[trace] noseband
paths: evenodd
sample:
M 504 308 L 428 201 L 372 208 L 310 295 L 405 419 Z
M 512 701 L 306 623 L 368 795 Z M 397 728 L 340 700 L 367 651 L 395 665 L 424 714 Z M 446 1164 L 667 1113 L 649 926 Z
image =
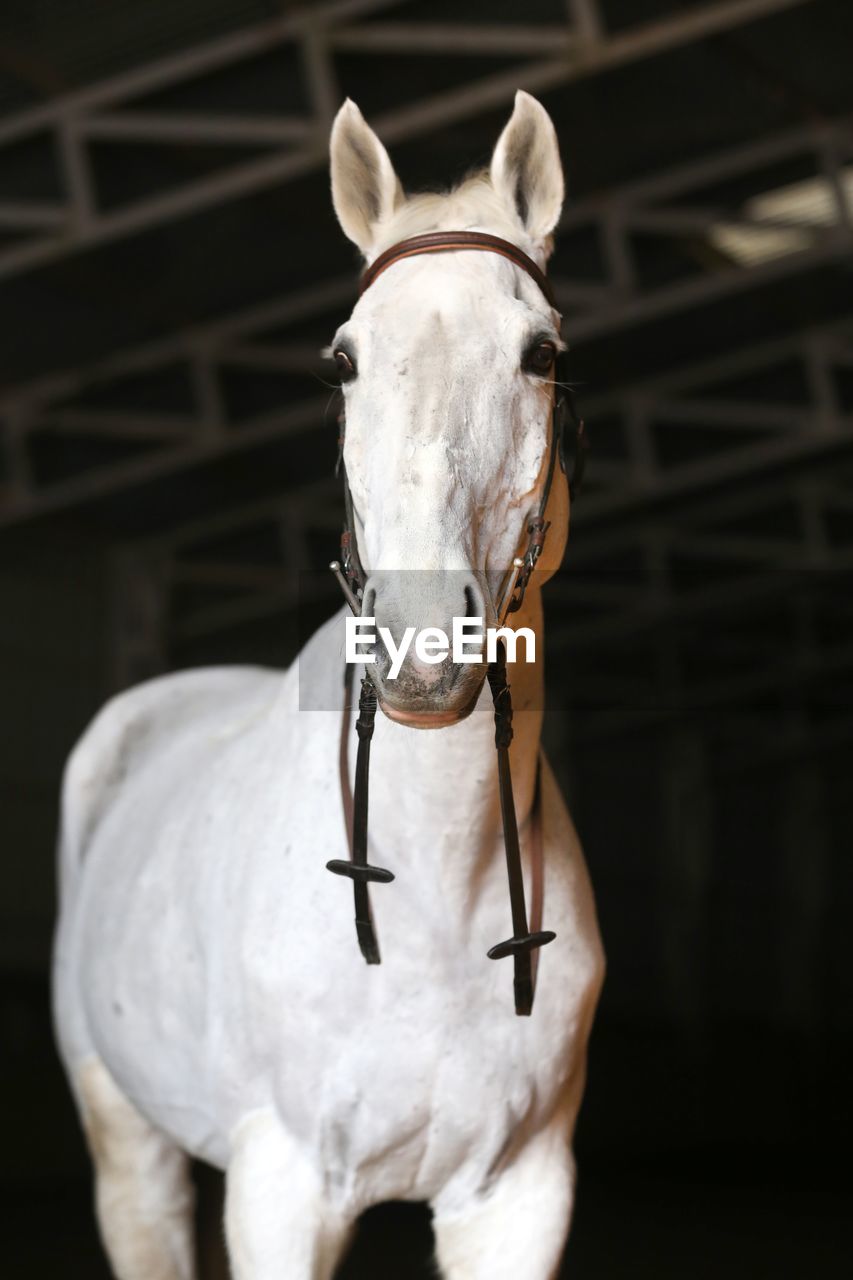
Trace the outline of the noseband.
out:
M 514 956 L 515 1013 L 524 1017 L 532 1012 L 534 985 L 532 952 L 556 938 L 554 932 L 528 928 L 523 876 L 508 752 L 513 735 L 510 688 L 506 676 L 506 657 L 503 643 L 499 642 L 497 661 L 489 665 L 487 675 L 493 699 L 500 796 L 513 928 L 513 936 L 488 950 L 489 959 Z M 366 963 L 380 964 L 381 959 L 370 909 L 368 883 L 386 883 L 394 879 L 393 872 L 367 863 L 369 757 L 377 707 L 377 692 L 369 676 L 362 678 L 357 722 L 358 747 L 352 804 L 347 804 L 348 769 L 340 769 L 347 817 L 351 808 L 350 859 L 327 862 L 328 870 L 353 880 L 357 939 Z M 521 608 L 527 586 L 544 546 L 548 525 L 545 515 L 557 462 L 566 471 L 565 442 L 569 421 L 575 425 L 575 459 L 568 490 L 573 498 L 580 485 L 587 449 L 583 422 L 577 417 L 567 381 L 565 352 L 555 357 L 554 380 L 555 389 L 546 480 L 538 508 L 527 524 L 527 545 L 524 557 L 515 559 L 497 603 L 498 623 Z M 539 266 L 515 244 L 480 231 L 431 232 L 401 241 L 380 254 L 361 276 L 360 294 L 396 262 L 423 254 L 475 250 L 499 254 L 523 270 L 533 279 L 551 306 L 557 308 L 552 286 Z M 366 579 L 358 549 L 353 503 L 343 458 L 345 420 L 341 412 L 338 465 L 343 477 L 345 523 L 341 538 L 341 561 L 331 564 L 354 614 L 359 615 Z M 541 858 L 540 784 L 538 763 L 531 826 L 538 847 L 534 861 L 534 877 Z M 350 698 L 345 697 L 344 724 L 346 728 Z M 346 666 L 348 696 L 352 669 Z M 341 757 L 345 767 L 346 751 L 343 739 Z M 534 884 L 534 913 L 538 895 Z

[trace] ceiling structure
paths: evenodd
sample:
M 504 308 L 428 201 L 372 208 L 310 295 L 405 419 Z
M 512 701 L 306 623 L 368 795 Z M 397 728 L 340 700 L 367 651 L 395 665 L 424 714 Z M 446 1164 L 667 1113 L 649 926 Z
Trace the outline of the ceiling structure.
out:
M 165 664 L 237 655 L 274 658 L 283 620 L 308 601 L 327 611 L 335 589 L 301 573 L 333 554 L 341 510 L 332 471 L 336 435 L 320 350 L 353 302 L 356 264 L 331 215 L 326 172 L 329 123 L 344 93 L 356 99 L 390 148 L 407 188 L 441 185 L 486 160 L 518 86 L 539 95 L 556 120 L 571 188 L 551 268 L 594 451 L 563 578 L 549 590 L 550 638 L 581 739 L 707 706 L 728 708 L 720 742 L 770 752 L 852 730 L 853 654 L 844 642 L 845 576 L 853 567 L 853 87 L 848 68 L 853 22 L 847 0 L 546 0 L 518 4 L 368 0 L 307 5 L 175 3 L 91 8 L 72 36 L 55 0 L 11 24 L 0 72 L 0 315 L 7 337 L 0 358 L 0 523 L 79 527 L 119 548 L 121 683 Z

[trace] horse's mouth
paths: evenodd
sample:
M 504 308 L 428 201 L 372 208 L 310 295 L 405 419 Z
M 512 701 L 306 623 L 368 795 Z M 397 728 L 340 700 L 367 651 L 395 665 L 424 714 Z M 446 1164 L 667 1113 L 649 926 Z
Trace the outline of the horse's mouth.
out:
M 463 707 L 441 712 L 420 712 L 398 709 L 382 699 L 379 704 L 382 710 L 389 719 L 404 726 L 420 729 L 439 729 L 461 722 L 471 714 L 479 696 L 479 689 L 477 694 Z
M 473 711 L 479 698 L 486 672 L 481 669 L 482 673 L 476 681 L 470 695 L 464 700 L 453 703 L 449 706 L 430 706 L 431 701 L 441 702 L 433 697 L 408 697 L 398 700 L 391 698 L 387 686 L 377 689 L 379 705 L 386 716 L 395 723 L 418 729 L 438 729 L 447 727 L 465 720 Z

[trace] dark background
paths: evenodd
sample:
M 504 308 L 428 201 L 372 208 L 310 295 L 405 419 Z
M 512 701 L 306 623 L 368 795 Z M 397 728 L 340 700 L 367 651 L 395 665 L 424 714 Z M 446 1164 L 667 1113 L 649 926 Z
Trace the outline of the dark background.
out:
M 109 693 L 157 671 L 208 662 L 288 662 L 294 653 L 297 574 L 328 562 L 339 530 L 334 413 L 318 353 L 353 302 L 356 261 L 333 221 L 324 159 L 330 115 L 348 93 L 385 137 L 407 188 L 446 184 L 487 159 L 519 86 L 540 96 L 557 124 L 571 193 L 552 266 L 593 454 L 563 576 L 548 589 L 548 743 L 587 850 L 609 962 L 577 1141 L 581 1178 L 567 1277 L 831 1277 L 849 1274 L 853 713 L 853 236 L 853 16 L 848 0 L 726 4 L 669 0 L 557 0 L 297 6 L 261 0 L 5 0 L 0 19 L 0 630 L 2 853 L 0 864 L 0 1201 L 4 1208 L 4 1275 L 105 1276 L 93 1226 L 87 1160 L 50 1037 L 47 972 L 54 903 L 53 849 L 60 768 L 74 740 Z M 425 1211 L 386 1206 L 368 1215 L 345 1276 L 426 1276 L 430 1244 Z M 216 1245 L 216 1177 L 201 1169 L 207 1249 Z M 337 606 L 333 583 L 312 600 L 319 619 Z

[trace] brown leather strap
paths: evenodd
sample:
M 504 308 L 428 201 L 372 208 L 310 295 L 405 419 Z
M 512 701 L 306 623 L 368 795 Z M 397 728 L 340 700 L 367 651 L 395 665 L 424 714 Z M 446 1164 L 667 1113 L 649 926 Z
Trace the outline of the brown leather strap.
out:
M 344 675 L 344 694 L 339 743 L 339 779 L 347 842 L 351 862 L 353 857 L 353 796 L 350 781 L 349 748 L 354 668 L 352 664 L 346 663 Z
M 541 753 L 537 759 L 533 799 L 529 821 L 528 832 L 530 851 L 530 897 L 529 920 L 531 932 L 537 934 L 542 928 L 544 905 L 544 837 L 542 808 Z M 537 978 L 540 949 L 534 949 L 531 955 L 532 981 L 534 993 Z
M 368 861 L 368 805 L 370 749 L 377 707 L 377 696 L 371 681 L 366 675 L 362 680 L 357 723 L 358 744 L 352 814 L 351 860 L 333 859 L 326 863 L 327 869 L 335 874 L 347 877 L 353 881 L 356 932 L 362 954 L 367 964 L 380 964 L 381 959 L 370 907 L 368 887 L 370 882 L 388 883 L 394 879 L 393 873 L 386 869 L 370 865 Z
M 535 974 L 531 953 L 555 939 L 555 932 L 535 927 L 531 930 L 528 926 L 522 864 L 510 769 L 509 750 L 513 735 L 511 694 L 506 677 L 506 655 L 503 642 L 498 643 L 496 661 L 488 665 L 487 676 L 494 702 L 495 742 L 497 750 L 500 799 L 513 931 L 510 938 L 492 947 L 487 953 L 489 958 L 498 959 L 512 955 L 514 962 L 514 990 L 516 1015 L 530 1016 L 533 1005 Z
M 499 237 L 482 232 L 464 231 L 427 232 L 399 242 L 383 252 L 367 267 L 360 280 L 360 293 L 364 293 L 384 271 L 398 261 L 424 254 L 465 250 L 478 250 L 496 253 L 508 259 L 527 273 L 538 286 L 552 307 L 556 308 L 556 299 L 551 285 L 545 274 L 535 262 L 517 246 Z

